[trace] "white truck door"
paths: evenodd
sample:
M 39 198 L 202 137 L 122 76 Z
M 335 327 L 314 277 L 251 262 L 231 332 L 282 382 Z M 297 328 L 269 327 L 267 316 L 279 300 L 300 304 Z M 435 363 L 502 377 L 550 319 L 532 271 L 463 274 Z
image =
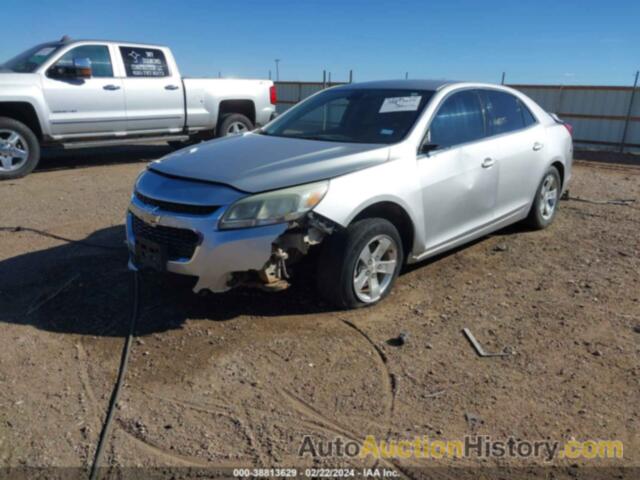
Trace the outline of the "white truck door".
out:
M 48 107 L 52 135 L 61 138 L 86 135 L 109 135 L 124 131 L 126 127 L 126 115 L 123 84 L 121 79 L 114 76 L 113 64 L 108 45 L 100 44 L 76 46 L 62 54 L 45 72 L 42 79 L 44 97 Z M 91 78 L 75 78 L 68 73 L 77 59 L 89 59 L 92 71 Z
M 174 64 L 169 64 L 166 53 L 161 49 L 137 46 L 123 46 L 118 47 L 123 62 L 125 78 L 123 78 L 127 113 L 127 130 L 129 134 L 148 133 L 178 133 L 182 131 L 185 122 L 184 113 L 185 101 L 182 80 Z

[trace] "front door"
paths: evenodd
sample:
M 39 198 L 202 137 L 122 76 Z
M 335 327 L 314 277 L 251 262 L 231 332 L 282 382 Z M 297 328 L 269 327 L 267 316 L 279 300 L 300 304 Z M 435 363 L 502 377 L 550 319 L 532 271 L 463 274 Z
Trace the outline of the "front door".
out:
M 126 115 L 124 93 L 122 80 L 114 77 L 112 61 L 108 45 L 95 44 L 78 46 L 68 51 L 55 61 L 43 77 L 43 92 L 48 109 L 52 135 L 61 138 L 76 136 L 90 136 L 94 134 L 98 136 L 113 135 L 126 129 Z M 76 59 L 90 59 L 93 76 L 87 79 L 63 77 L 56 75 L 57 67 L 71 67 Z
M 491 142 L 486 139 L 486 128 L 483 111 L 477 92 L 473 90 L 465 90 L 448 96 L 439 108 L 429 127 L 426 142 L 433 144 L 435 148 L 431 153 L 419 156 L 417 161 L 420 174 L 426 230 L 426 251 L 439 250 L 483 228 L 493 221 L 497 195 L 498 175 Z

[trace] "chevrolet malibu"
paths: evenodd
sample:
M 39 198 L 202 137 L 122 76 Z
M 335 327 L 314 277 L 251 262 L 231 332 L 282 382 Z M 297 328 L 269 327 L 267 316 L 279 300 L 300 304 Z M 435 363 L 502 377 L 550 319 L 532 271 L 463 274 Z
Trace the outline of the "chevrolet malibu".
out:
M 150 164 L 136 182 L 126 220 L 130 268 L 165 271 L 196 277 L 194 291 L 222 292 L 237 286 L 255 286 L 269 290 L 285 289 L 304 258 L 314 259 L 316 283 L 321 296 L 341 309 L 373 305 L 389 294 L 403 265 L 419 262 L 521 220 L 533 229 L 543 229 L 553 222 L 561 195 L 571 177 L 572 143 L 570 128 L 521 93 L 510 88 L 489 84 L 406 80 L 363 83 L 336 87 L 317 93 L 258 130 L 199 144 L 176 152 Z

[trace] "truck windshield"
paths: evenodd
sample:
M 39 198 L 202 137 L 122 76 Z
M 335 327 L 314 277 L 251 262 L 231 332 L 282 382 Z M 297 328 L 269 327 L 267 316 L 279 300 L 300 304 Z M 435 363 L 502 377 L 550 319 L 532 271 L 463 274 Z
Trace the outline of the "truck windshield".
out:
M 32 73 L 58 50 L 62 46 L 58 43 L 53 43 L 49 44 L 41 44 L 26 51 L 7 61 L 7 62 L 0 66 L 3 70 L 18 73 Z
M 349 87 L 328 90 L 312 97 L 295 107 L 259 132 L 265 135 L 327 141 L 354 143 L 369 143 L 390 144 L 399 142 L 408 134 L 434 92 L 422 90 L 353 88 Z

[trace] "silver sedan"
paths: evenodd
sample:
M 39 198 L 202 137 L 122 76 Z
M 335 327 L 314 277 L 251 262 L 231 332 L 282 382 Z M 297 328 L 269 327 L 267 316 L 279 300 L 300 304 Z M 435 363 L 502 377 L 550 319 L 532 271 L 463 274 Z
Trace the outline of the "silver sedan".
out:
M 424 80 L 372 82 L 335 87 L 313 95 L 261 129 L 185 148 L 149 165 L 136 182 L 127 217 L 127 233 L 131 268 L 173 272 L 196 277 L 194 290 L 221 292 L 242 285 L 278 291 L 287 287 L 301 259 L 311 254 L 315 260 L 318 292 L 337 307 L 350 308 L 372 305 L 388 295 L 403 265 L 418 262 L 516 222 L 524 221 L 530 228 L 541 229 L 550 225 L 556 215 L 558 202 L 571 177 L 572 145 L 570 126 L 553 117 L 520 92 L 498 85 Z

